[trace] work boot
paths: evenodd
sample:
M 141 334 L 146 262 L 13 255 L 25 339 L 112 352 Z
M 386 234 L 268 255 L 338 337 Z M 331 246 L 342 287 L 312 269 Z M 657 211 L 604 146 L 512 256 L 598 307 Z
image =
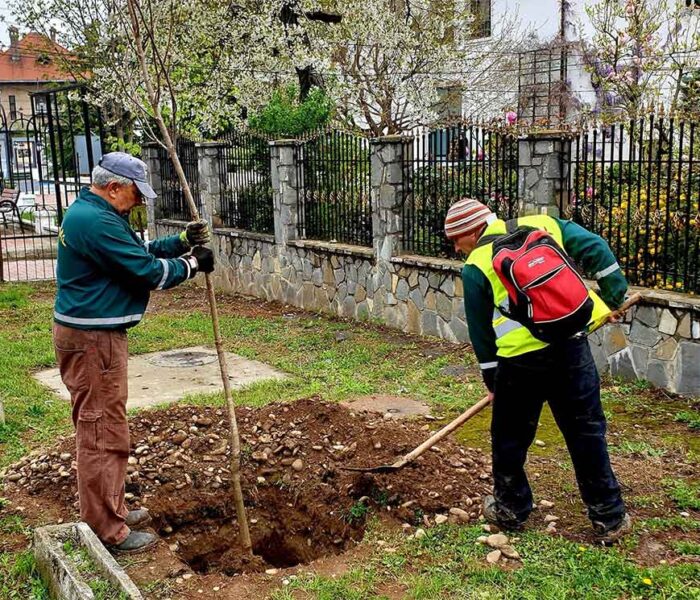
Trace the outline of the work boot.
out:
M 147 532 L 137 531 L 131 531 L 125 540 L 121 544 L 110 546 L 109 549 L 111 552 L 124 554 L 141 552 L 155 545 L 159 538 L 155 535 Z
M 625 535 L 630 532 L 632 528 L 631 519 L 628 513 L 625 513 L 618 523 L 613 526 L 606 526 L 601 522 L 593 521 L 592 524 L 594 531 L 599 540 L 603 543 L 611 544 L 617 541 Z
M 126 525 L 131 529 L 139 527 L 144 525 L 150 521 L 151 517 L 147 509 L 143 508 L 138 509 L 129 511 L 125 521 Z
M 509 530 L 521 530 L 524 522 L 517 519 L 513 512 L 498 503 L 493 495 L 489 495 L 484 497 L 482 508 L 482 513 L 486 521 L 497 526 L 502 529 Z

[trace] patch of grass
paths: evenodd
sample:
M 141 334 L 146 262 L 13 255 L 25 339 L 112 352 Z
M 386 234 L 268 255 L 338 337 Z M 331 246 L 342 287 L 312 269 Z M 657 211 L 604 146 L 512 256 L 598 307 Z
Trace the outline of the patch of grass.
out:
M 4 600 L 49 600 L 48 590 L 37 571 L 34 556 L 30 550 L 15 554 L 7 553 L 0 553 L 0 597 Z
M 300 578 L 276 596 L 277 600 L 295 599 L 294 590 L 302 590 L 311 598 L 376 598 L 380 581 L 406 590 L 403 597 L 415 600 L 459 599 L 470 598 L 567 599 L 573 597 L 604 599 L 693 597 L 700 592 L 700 566 L 691 564 L 645 568 L 634 565 L 617 549 L 602 550 L 531 531 L 522 533 L 516 546 L 522 557 L 522 565 L 514 570 L 486 564 L 485 557 L 489 549 L 475 541 L 483 532 L 479 526 L 465 527 L 445 526 L 428 530 L 426 537 L 403 542 L 400 534 L 387 537 L 386 543 L 345 578 L 330 578 L 315 576 Z
M 302 590 L 317 600 L 385 600 L 386 596 L 377 595 L 376 590 L 378 575 L 373 568 L 356 568 L 336 578 L 328 578 L 312 575 L 302 576 L 291 581 L 287 589 L 281 591 L 271 596 L 271 600 L 284 600 L 296 597 L 292 594 L 296 590 Z
M 653 532 L 656 531 L 665 531 L 677 529 L 684 532 L 700 531 L 700 521 L 688 518 L 677 516 L 671 517 L 655 517 L 642 520 L 638 522 L 633 522 L 635 529 L 642 529 Z
M 682 541 L 671 542 L 671 546 L 677 553 L 683 555 L 696 556 L 700 556 L 700 543 L 692 541 L 684 540 Z
M 362 523 L 366 520 L 369 510 L 368 506 L 363 502 L 356 502 L 348 509 L 347 513 L 344 517 L 347 522 L 352 525 Z
M 623 440 L 617 444 L 609 446 L 609 449 L 614 453 L 625 455 L 634 455 L 653 458 L 663 457 L 666 453 L 666 451 L 660 448 L 656 448 L 647 442 L 643 441 Z
M 694 429 L 700 429 L 700 412 L 682 411 L 678 411 L 674 416 L 674 421 L 681 422 L 687 424 L 689 428 Z
M 26 529 L 23 520 L 21 516 L 17 515 L 10 515 L 1 519 L 0 520 L 0 532 L 7 534 L 15 534 L 24 533 Z
M 18 285 L 0 287 L 0 310 L 9 310 L 23 308 L 27 306 L 30 293 L 32 289 L 30 286 L 22 284 L 16 284 Z
M 639 496 L 631 496 L 629 499 L 630 504 L 636 507 L 645 508 L 649 508 L 653 507 L 656 508 L 663 505 L 663 500 L 660 496 L 656 495 L 652 495 L 646 496 L 641 495 Z
M 670 497 L 680 509 L 685 509 L 700 510 L 700 483 L 694 483 L 676 479 L 667 479 L 662 482 L 667 492 Z

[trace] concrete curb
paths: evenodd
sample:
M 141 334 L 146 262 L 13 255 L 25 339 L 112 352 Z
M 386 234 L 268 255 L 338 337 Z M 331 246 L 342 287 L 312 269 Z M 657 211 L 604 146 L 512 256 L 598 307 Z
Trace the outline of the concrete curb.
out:
M 81 522 L 59 525 L 45 526 L 34 531 L 34 551 L 38 570 L 49 586 L 51 597 L 63 600 L 94 600 L 95 596 L 63 549 L 62 539 L 69 535 L 75 536 L 86 550 L 103 576 L 125 594 L 129 600 L 143 600 L 143 596 L 122 568 L 109 553 L 87 524 Z

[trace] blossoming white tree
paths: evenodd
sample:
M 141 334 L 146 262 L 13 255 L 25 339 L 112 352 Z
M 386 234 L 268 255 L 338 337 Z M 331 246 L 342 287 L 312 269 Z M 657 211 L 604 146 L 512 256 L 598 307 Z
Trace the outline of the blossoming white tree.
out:
M 589 66 L 594 82 L 600 92 L 604 112 L 633 118 L 639 116 L 651 103 L 677 106 L 683 77 L 697 67 L 700 55 L 697 51 L 700 40 L 700 25 L 697 19 L 685 18 L 680 3 L 667 0 L 614 0 L 605 2 L 591 3 L 586 9 L 594 29 L 594 33 L 589 54 Z

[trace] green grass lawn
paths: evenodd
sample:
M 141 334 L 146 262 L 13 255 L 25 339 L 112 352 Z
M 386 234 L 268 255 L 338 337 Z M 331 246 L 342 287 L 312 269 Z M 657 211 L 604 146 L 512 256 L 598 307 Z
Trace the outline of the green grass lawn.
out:
M 672 471 L 656 487 L 641 494 L 634 488 L 624 491 L 635 507 L 655 516 L 637 520 L 634 533 L 626 543 L 615 549 L 603 549 L 548 535 L 538 530 L 526 531 L 516 545 L 523 558 L 522 567 L 511 570 L 485 564 L 485 548 L 475 542 L 481 528 L 444 526 L 429 530 L 423 540 L 410 540 L 376 523 L 366 535 L 367 555 L 342 576 L 301 575 L 273 593 L 275 599 L 312 598 L 333 600 L 375 598 L 700 598 L 698 482 L 680 470 L 698 466 L 697 408 L 680 400 L 663 401 L 644 386 L 609 382 L 604 391 L 604 404 L 616 437 L 611 439 L 611 453 L 627 460 L 656 461 L 678 462 L 679 473 Z M 290 374 L 289 379 L 258 384 L 234 393 L 237 404 L 258 406 L 273 401 L 289 401 L 316 394 L 333 401 L 374 393 L 402 394 L 425 400 L 446 417 L 471 405 L 484 394 L 473 355 L 467 348 L 400 334 L 369 323 L 357 324 L 306 314 L 285 315 L 282 308 L 256 312 L 252 304 L 226 298 L 221 305 L 221 324 L 227 350 L 266 362 Z M 0 429 L 0 470 L 29 451 L 50 444 L 57 436 L 71 433 L 69 405 L 34 381 L 30 373 L 55 365 L 51 341 L 52 290 L 51 286 L 1 285 L 0 294 L 0 387 L 8 423 Z M 189 288 L 162 294 L 142 324 L 129 333 L 131 354 L 212 343 L 211 327 L 202 294 Z M 4 516 L 0 500 L 0 599 L 47 598 L 24 540 L 29 531 L 20 516 Z M 546 442 L 546 448 L 533 450 L 533 457 L 550 462 L 553 475 L 549 483 L 558 493 L 578 498 L 569 461 L 551 416 L 544 414 L 538 437 Z M 679 560 L 644 567 L 636 557 L 641 538 L 649 534 L 682 533 L 674 548 Z M 488 417 L 484 413 L 463 429 L 458 438 L 468 445 L 489 448 Z M 471 373 L 462 381 L 441 373 L 446 365 L 468 366 Z M 222 404 L 221 394 L 206 394 L 184 399 L 189 403 Z M 681 510 L 693 511 L 690 518 L 678 516 Z M 201 305 L 194 306 L 193 299 L 202 296 Z

